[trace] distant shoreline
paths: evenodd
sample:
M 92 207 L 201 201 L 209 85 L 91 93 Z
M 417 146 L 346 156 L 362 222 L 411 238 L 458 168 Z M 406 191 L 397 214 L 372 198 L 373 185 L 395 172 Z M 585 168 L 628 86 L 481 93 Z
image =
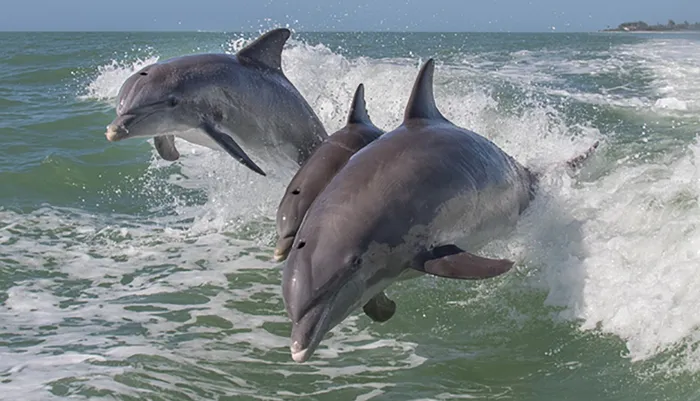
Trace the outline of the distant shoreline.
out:
M 658 31 L 652 30 L 624 31 L 609 29 L 605 29 L 607 30 L 602 30 L 596 31 L 602 33 L 609 33 L 632 34 L 700 34 L 700 30 L 694 30 L 672 31 Z
M 670 19 L 667 24 L 659 24 L 651 25 L 643 21 L 625 22 L 614 28 L 610 28 L 604 29 L 598 32 L 610 32 L 633 33 L 675 33 L 700 32 L 700 23 L 689 23 L 687 20 L 681 23 L 677 23 Z

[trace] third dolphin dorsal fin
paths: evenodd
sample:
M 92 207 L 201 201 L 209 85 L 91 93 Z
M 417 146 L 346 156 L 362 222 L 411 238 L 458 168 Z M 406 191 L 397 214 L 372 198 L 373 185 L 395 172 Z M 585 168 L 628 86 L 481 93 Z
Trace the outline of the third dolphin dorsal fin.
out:
M 372 125 L 370 118 L 366 109 L 366 104 L 364 94 L 364 86 L 361 82 L 357 88 L 353 98 L 347 120 L 347 124 L 361 124 Z
M 434 96 L 433 87 L 434 60 L 431 58 L 422 66 L 413 87 L 411 95 L 405 110 L 404 121 L 415 119 L 442 120 L 446 121 L 446 118 L 441 114 L 436 105 Z
M 281 57 L 283 48 L 291 33 L 289 29 L 283 28 L 279 28 L 267 32 L 254 41 L 237 52 L 237 57 L 257 63 L 274 70 L 281 71 Z

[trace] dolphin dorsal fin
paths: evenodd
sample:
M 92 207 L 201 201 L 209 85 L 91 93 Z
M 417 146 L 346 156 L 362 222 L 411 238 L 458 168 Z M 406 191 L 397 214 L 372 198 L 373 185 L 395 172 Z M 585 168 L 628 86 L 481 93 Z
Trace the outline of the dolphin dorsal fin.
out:
M 270 31 L 264 34 L 254 41 L 239 51 L 236 55 L 240 58 L 256 62 L 274 70 L 281 71 L 281 58 L 283 47 L 292 33 L 286 28 L 278 28 Z
M 404 121 L 415 119 L 446 120 L 446 118 L 441 114 L 436 105 L 434 97 L 433 86 L 434 60 L 431 58 L 424 64 L 420 70 L 416 80 L 409 100 L 405 110 Z
M 357 88 L 352 101 L 347 121 L 347 124 L 372 124 L 372 123 L 366 109 L 366 104 L 364 96 L 364 86 L 361 82 Z

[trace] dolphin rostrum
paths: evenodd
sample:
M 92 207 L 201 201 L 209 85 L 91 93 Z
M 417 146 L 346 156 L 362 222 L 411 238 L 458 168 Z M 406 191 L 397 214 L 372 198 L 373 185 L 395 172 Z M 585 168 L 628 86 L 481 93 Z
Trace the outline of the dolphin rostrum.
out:
M 363 84 L 359 84 L 351 104 L 346 126 L 328 137 L 315 151 L 297 172 L 288 185 L 285 193 L 278 207 L 276 224 L 278 239 L 274 255 L 275 260 L 282 261 L 286 258 L 297 231 L 309 207 L 313 201 L 333 177 L 355 153 L 382 135 L 383 131 L 372 123 L 366 109 Z
M 198 54 L 179 57 L 159 62 L 145 67 L 128 78 L 120 89 L 116 108 L 117 116 L 107 127 L 106 136 L 109 141 L 138 137 L 153 137 L 156 150 L 164 160 L 175 161 L 180 157 L 173 138 L 177 136 L 190 142 L 218 150 L 224 150 L 241 163 L 257 173 L 266 175 L 249 155 L 265 162 L 292 162 L 292 166 L 300 166 L 327 136 L 323 125 L 308 103 L 283 73 L 281 65 L 281 52 L 291 32 L 287 29 L 275 29 L 264 34 L 235 54 Z
M 294 361 L 303 362 L 309 359 L 327 333 L 360 306 L 374 321 L 386 321 L 394 314 L 395 305 L 383 292 L 392 282 L 428 274 L 455 279 L 484 279 L 498 276 L 510 270 L 515 262 L 504 259 L 491 259 L 472 253 L 499 235 L 510 231 L 533 198 L 537 180 L 528 170 L 486 138 L 450 123 L 437 109 L 433 93 L 434 60 L 430 59 L 421 68 L 405 111 L 403 123 L 357 152 L 332 179 L 311 205 L 296 235 L 283 272 L 283 296 L 287 312 L 292 321 L 291 352 Z

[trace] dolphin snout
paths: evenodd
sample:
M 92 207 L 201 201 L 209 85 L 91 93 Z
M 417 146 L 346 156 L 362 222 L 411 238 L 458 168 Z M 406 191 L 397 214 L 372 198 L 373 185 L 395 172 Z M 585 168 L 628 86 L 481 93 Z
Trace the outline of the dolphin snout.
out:
M 278 240 L 275 248 L 273 257 L 276 262 L 280 262 L 286 260 L 295 238 L 295 234 L 291 234 L 293 235 L 281 238 Z
M 290 347 L 292 358 L 295 362 L 300 363 L 307 361 L 310 356 L 309 348 L 303 347 L 300 342 L 294 341 Z
M 113 142 L 119 141 L 128 135 L 128 130 L 122 125 L 111 124 L 106 127 L 107 129 L 105 135 L 108 141 Z
M 123 115 L 118 117 L 111 123 L 106 127 L 105 135 L 108 141 L 115 142 L 127 138 L 129 135 L 129 130 L 127 127 L 127 125 L 135 120 L 135 115 Z
M 314 353 L 319 344 L 322 337 L 326 334 L 328 326 L 327 312 L 325 302 L 314 306 L 299 319 L 293 321 L 290 339 L 291 341 L 290 349 L 292 358 L 295 362 L 302 363 L 308 360 Z

